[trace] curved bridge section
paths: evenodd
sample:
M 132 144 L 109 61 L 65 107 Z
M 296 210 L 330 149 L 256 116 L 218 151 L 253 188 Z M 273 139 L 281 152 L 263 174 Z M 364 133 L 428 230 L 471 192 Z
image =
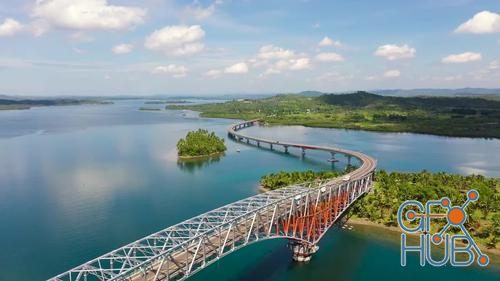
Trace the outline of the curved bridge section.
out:
M 281 145 L 287 152 L 289 148 L 299 148 L 304 154 L 306 150 L 319 150 L 335 154 L 341 154 L 358 159 L 361 163 L 360 167 L 343 177 L 320 183 L 307 183 L 288 187 L 256 195 L 213 210 L 165 229 L 124 246 L 50 279 L 51 281 L 130 280 L 184 280 L 221 258 L 245 246 L 262 240 L 280 238 L 289 239 L 294 258 L 299 261 L 306 260 L 318 249 L 317 243 L 351 205 L 361 196 L 371 189 L 376 160 L 359 152 L 328 147 L 286 143 L 247 136 L 240 133 L 242 129 L 257 124 L 259 120 L 252 120 L 231 126 L 228 130 L 228 135 L 234 139 L 258 145 L 268 144 L 271 149 Z

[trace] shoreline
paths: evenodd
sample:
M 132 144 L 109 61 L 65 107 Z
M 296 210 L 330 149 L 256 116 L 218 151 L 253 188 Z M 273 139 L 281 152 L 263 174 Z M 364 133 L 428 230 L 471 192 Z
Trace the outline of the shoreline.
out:
M 370 221 L 366 219 L 357 217 L 352 217 L 347 220 L 346 224 L 349 224 L 361 226 L 373 227 L 381 229 L 392 232 L 392 233 L 397 234 L 403 233 L 403 232 L 400 228 L 392 226 L 385 226 L 385 225 Z M 483 245 L 479 244 L 477 244 L 481 251 L 490 254 L 494 255 L 495 257 L 499 259 L 498 265 L 499 264 L 500 266 L 500 249 L 493 249 L 487 248 Z M 408 234 L 415 237 L 419 234 Z M 460 242 L 458 243 L 461 245 L 465 245 L 464 243 Z M 490 259 L 491 262 L 494 259 Z M 389 239 L 387 240 L 391 240 L 393 239 Z
M 178 160 L 200 160 L 216 156 L 221 156 L 226 152 L 224 151 L 222 152 L 218 152 L 206 155 L 194 156 L 189 156 L 191 155 L 185 156 L 178 156 Z
M 261 116 L 250 116 L 252 117 L 244 116 L 226 116 L 199 111 L 192 109 L 188 109 L 199 113 L 201 117 L 208 118 L 213 118 L 233 120 L 245 120 L 245 121 L 258 118 L 262 118 L 263 122 L 268 126 L 302 126 L 307 128 L 330 129 L 338 129 L 369 132 L 380 133 L 405 134 L 413 134 L 433 136 L 439 137 L 458 138 L 483 139 L 490 139 L 499 140 L 500 136 L 490 136 L 469 134 L 453 133 L 445 133 L 431 132 L 419 130 L 413 130 L 409 129 L 401 130 L 383 128 L 369 127 L 347 126 L 328 124 L 314 124 L 303 122 L 289 122 L 269 120 L 265 120 L 265 118 Z
M 370 221 L 366 219 L 358 217 L 350 217 L 344 224 L 348 224 L 360 226 L 371 227 L 386 231 L 392 232 L 394 234 L 399 234 L 404 232 L 400 228 L 393 226 L 386 226 L 382 224 Z M 490 264 L 495 264 L 500 267 L 500 249 L 492 248 L 488 248 L 481 244 L 477 243 L 478 246 L 482 252 L 487 253 L 494 256 L 490 256 Z M 273 190 L 265 188 L 259 184 L 258 186 L 258 190 L 263 193 L 266 192 Z M 395 240 L 388 237 L 383 238 L 383 240 L 388 240 L 395 243 Z M 419 234 L 409 234 L 409 236 L 415 237 Z M 465 245 L 464 243 L 458 242 L 459 245 Z

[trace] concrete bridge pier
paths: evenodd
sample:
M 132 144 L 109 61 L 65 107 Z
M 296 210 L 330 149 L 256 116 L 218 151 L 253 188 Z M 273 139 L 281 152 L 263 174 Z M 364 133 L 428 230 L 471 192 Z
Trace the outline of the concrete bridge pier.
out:
M 351 164 L 352 156 L 350 155 L 346 155 L 347 159 L 347 164 L 350 168 Z
M 302 148 L 302 154 L 301 152 L 302 157 L 305 157 L 306 152 L 304 151 L 306 151 L 305 148 Z
M 299 262 L 305 262 L 310 261 L 311 257 L 315 253 L 319 250 L 319 246 L 315 245 L 306 244 L 295 242 L 289 241 L 289 246 L 292 251 L 293 256 L 292 257 L 294 261 Z
M 246 140 L 247 145 L 248 144 L 249 144 L 250 141 L 248 137 Z
M 271 142 L 270 146 L 270 150 L 273 150 L 273 144 Z
M 260 141 L 257 141 L 257 146 L 260 147 Z
M 329 161 L 330 161 L 332 168 L 336 167 L 335 166 L 335 162 L 337 161 L 335 158 L 335 154 L 337 153 L 333 152 L 329 152 L 331 153 L 331 157 Z
M 288 146 L 284 146 L 284 149 L 285 153 L 288 153 Z

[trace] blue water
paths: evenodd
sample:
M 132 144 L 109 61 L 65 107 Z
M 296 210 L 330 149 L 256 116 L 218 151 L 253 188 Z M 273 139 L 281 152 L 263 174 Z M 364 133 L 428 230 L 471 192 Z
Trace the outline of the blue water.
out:
M 302 160 L 295 151 L 290 155 L 258 149 L 226 140 L 228 151 L 224 157 L 210 163 L 181 164 L 177 162 L 175 146 L 177 140 L 189 131 L 200 127 L 215 131 L 220 136 L 225 136 L 225 128 L 236 121 L 217 119 L 204 119 L 191 112 L 175 111 L 150 112 L 137 110 L 145 101 L 117 101 L 114 105 L 50 107 L 19 111 L 0 111 L 0 280 L 43 280 L 115 248 L 193 216 L 258 192 L 258 180 L 264 174 L 281 170 L 330 169 L 327 155 L 312 151 Z M 308 265 L 299 265 L 292 263 L 284 241 L 270 241 L 255 245 L 233 254 L 195 276 L 193 280 L 317 280 L 430 279 L 434 276 L 443 277 L 450 275 L 456 280 L 498 280 L 498 271 L 487 269 L 421 268 L 417 266 L 399 267 L 399 245 L 377 240 L 357 232 L 339 230 L 330 232 L 321 243 L 321 249 Z M 355 131 L 293 127 L 250 128 L 247 133 L 298 142 L 334 145 L 362 151 L 378 158 L 380 167 L 391 170 L 419 170 L 448 171 L 460 173 L 479 173 L 490 176 L 500 176 L 500 140 L 490 140 L 440 137 L 410 134 L 386 134 Z M 343 158 L 336 168 L 342 168 L 345 163 Z

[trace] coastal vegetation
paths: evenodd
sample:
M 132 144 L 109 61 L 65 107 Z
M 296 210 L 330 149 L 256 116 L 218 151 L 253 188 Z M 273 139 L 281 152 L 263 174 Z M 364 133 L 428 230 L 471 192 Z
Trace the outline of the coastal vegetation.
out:
M 235 100 L 223 103 L 191 105 L 168 105 L 167 109 L 188 109 L 201 112 L 201 116 L 247 120 L 258 118 L 271 125 L 302 125 L 312 127 L 340 128 L 390 132 L 412 132 L 447 136 L 500 138 L 500 101 L 469 97 L 404 97 L 384 96 L 363 92 L 338 95 L 329 94 L 318 96 L 288 95 L 279 95 L 263 99 L 249 100 Z
M 224 153 L 227 149 L 223 138 L 216 136 L 214 132 L 209 132 L 208 130 L 200 129 L 196 130 L 198 131 L 192 131 L 187 133 L 186 137 L 179 140 L 177 144 L 178 155 L 181 159 L 198 158 L 206 157 L 219 154 Z
M 144 107 L 140 107 L 139 110 L 142 111 L 161 111 L 161 108 Z
M 31 107 L 46 106 L 65 106 L 69 105 L 102 104 L 111 104 L 112 102 L 96 100 L 76 99 L 68 99 L 63 99 L 0 99 L 0 110 L 21 110 L 30 109 Z
M 355 218 L 361 218 L 383 226 L 392 227 L 397 225 L 397 212 L 400 204 L 407 200 L 416 200 L 423 202 L 430 200 L 437 200 L 448 196 L 453 205 L 461 205 L 465 202 L 467 190 L 476 189 L 480 195 L 479 200 L 468 205 L 467 210 L 468 218 L 465 225 L 477 243 L 488 248 L 500 248 L 500 178 L 489 178 L 478 175 L 471 175 L 467 176 L 445 173 L 432 173 L 425 171 L 412 173 L 388 172 L 382 170 L 376 172 L 374 190 L 353 205 L 349 215 Z M 339 172 L 330 171 L 322 172 L 304 171 L 306 172 L 281 172 L 263 176 L 260 184 L 267 189 L 274 189 L 302 182 L 307 182 L 313 179 L 325 179 L 330 175 L 334 177 L 339 176 Z M 442 229 L 446 221 L 442 219 L 433 224 L 433 232 Z M 452 232 L 458 229 L 452 228 Z
M 278 172 L 269 174 L 262 177 L 260 181 L 260 185 L 263 190 L 273 190 L 299 183 L 305 183 L 307 182 L 312 184 L 317 183 L 321 183 L 322 181 L 337 177 L 338 177 L 356 169 L 358 167 L 350 166 L 342 171 L 338 170 L 314 171 L 313 170 L 289 172 L 283 171 Z
M 260 183 L 261 187 L 265 190 L 273 190 L 299 183 L 312 182 L 320 182 L 324 180 L 337 177 L 343 174 L 342 173 L 334 170 L 317 172 L 310 170 L 306 171 L 298 172 L 289 172 L 281 171 L 277 173 L 273 173 L 266 175 L 262 177 Z

